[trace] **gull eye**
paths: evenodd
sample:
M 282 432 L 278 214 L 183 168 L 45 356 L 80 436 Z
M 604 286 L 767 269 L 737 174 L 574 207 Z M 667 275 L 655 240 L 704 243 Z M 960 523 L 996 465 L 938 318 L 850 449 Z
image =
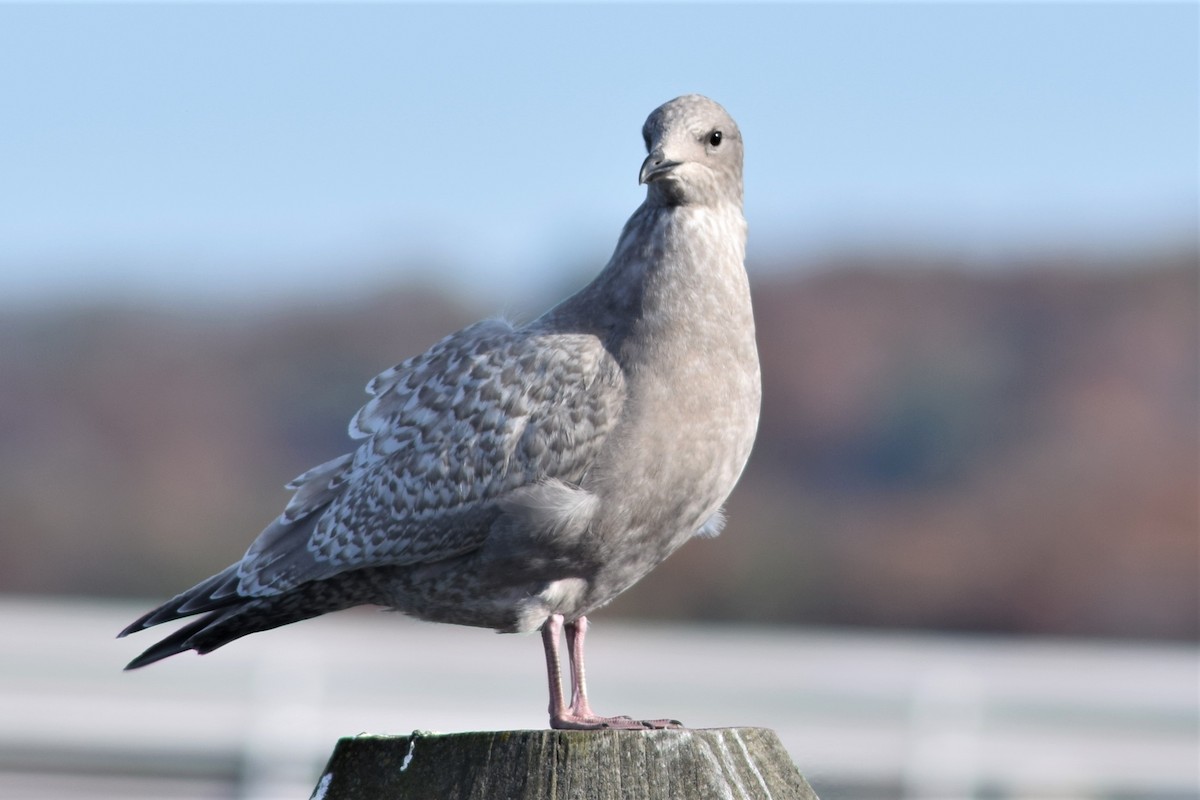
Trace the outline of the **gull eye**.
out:
M 720 145 L 723 137 L 722 132 L 718 130 L 713 130 L 708 137 L 708 144 L 713 147 L 716 147 Z

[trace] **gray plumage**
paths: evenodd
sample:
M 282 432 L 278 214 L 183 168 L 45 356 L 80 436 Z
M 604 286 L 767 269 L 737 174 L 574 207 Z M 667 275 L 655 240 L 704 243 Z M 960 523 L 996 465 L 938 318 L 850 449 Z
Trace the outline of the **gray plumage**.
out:
M 626 590 L 693 535 L 714 535 L 721 525 L 721 507 L 748 459 L 757 424 L 761 387 L 745 266 L 745 223 L 742 213 L 742 140 L 736 124 L 718 104 L 691 94 L 656 108 L 642 128 L 648 154 L 638 179 L 647 185 L 647 197 L 625 226 L 609 264 L 589 286 L 520 328 L 498 319 L 473 324 L 376 377 L 367 387 L 371 398 L 349 424 L 358 449 L 308 471 L 288 484 L 294 496 L 238 562 L 135 621 L 122 635 L 172 619 L 205 613 L 130 663 L 135 668 L 185 650 L 208 652 L 240 636 L 364 602 L 383 605 L 423 619 L 515 631 L 553 631 L 556 660 L 557 626 L 565 622 L 569 641 L 578 636 L 581 663 L 584 616 Z M 566 727 L 609 726 L 617 719 L 590 716 L 585 696 L 557 721 Z

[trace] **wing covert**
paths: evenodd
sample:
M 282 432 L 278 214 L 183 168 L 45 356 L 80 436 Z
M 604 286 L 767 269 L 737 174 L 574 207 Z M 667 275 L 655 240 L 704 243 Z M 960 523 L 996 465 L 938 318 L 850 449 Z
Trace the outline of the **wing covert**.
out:
M 299 584 L 363 566 L 403 565 L 444 559 L 479 547 L 501 510 L 499 501 L 515 489 L 551 478 L 574 484 L 583 477 L 617 418 L 624 400 L 624 383 L 617 363 L 593 335 L 559 334 L 517 329 L 502 320 L 488 320 L 468 327 L 438 342 L 430 350 L 378 375 L 367 387 L 373 396 L 351 420 L 350 435 L 363 441 L 356 451 L 305 473 L 288 486 L 297 490 L 285 513 L 253 545 L 238 569 L 242 590 L 254 594 L 274 594 Z M 292 538 L 278 525 L 294 526 L 300 536 Z M 315 524 L 301 517 L 316 512 Z

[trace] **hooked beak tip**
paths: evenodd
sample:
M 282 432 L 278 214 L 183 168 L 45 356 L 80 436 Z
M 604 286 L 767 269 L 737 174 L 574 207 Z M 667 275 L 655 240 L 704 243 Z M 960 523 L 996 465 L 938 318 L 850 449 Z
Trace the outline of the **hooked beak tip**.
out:
M 639 184 L 647 184 L 670 172 L 675 167 L 680 163 L 667 159 L 661 148 L 655 148 L 644 161 L 639 172 Z

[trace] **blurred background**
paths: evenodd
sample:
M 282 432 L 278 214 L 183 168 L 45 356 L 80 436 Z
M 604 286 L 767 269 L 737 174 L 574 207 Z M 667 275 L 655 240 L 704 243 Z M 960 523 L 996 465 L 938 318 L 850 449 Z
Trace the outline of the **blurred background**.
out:
M 585 283 L 606 261 L 621 225 L 640 201 L 641 123 L 654 107 L 679 94 L 701 91 L 727 106 L 746 138 L 746 212 L 765 394 L 759 440 L 718 539 L 694 542 L 596 618 L 591 677 L 598 707 L 701 724 L 774 726 L 823 797 L 1186 798 L 1200 795 L 1197 635 L 1200 631 L 1200 371 L 1197 256 L 1200 11 L 1194 3 L 1122 4 L 477 5 L 87 3 L 0 5 L 0 612 L 0 794 L 6 797 L 306 797 L 337 735 L 544 725 L 539 643 L 355 612 L 254 637 L 195 663 L 187 656 L 130 676 L 117 671 L 155 636 L 110 640 L 135 615 L 235 560 L 286 500 L 285 481 L 348 448 L 344 430 L 370 377 L 472 320 L 499 312 L 525 320 Z

